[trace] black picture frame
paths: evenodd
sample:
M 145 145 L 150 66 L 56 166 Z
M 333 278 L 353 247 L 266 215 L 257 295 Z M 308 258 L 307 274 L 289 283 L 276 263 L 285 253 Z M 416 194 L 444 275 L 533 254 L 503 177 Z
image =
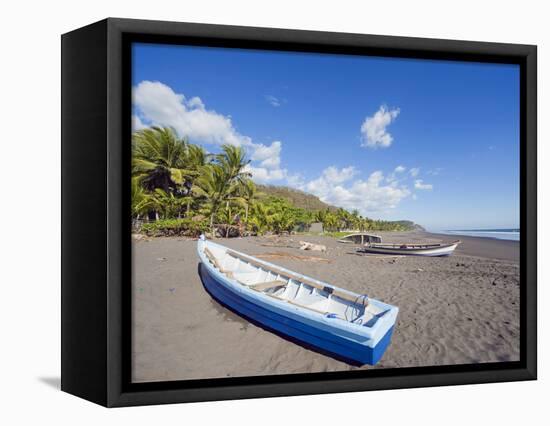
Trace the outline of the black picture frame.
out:
M 62 35 L 62 390 L 107 407 L 372 390 L 527 380 L 536 380 L 537 296 L 537 46 L 525 45 L 336 33 L 121 19 L 110 18 Z M 520 65 L 520 207 L 521 247 L 520 262 L 520 361 L 496 363 L 269 376 L 144 383 L 130 383 L 130 281 L 131 277 L 129 196 L 131 118 L 130 43 L 138 42 L 332 53 L 340 54 L 503 63 L 511 63 Z

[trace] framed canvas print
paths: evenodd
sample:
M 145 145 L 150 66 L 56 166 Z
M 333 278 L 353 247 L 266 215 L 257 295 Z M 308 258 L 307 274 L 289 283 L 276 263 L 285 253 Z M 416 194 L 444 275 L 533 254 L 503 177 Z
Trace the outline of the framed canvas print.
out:
M 120 406 L 536 379 L 536 46 L 117 19 L 107 19 L 62 36 L 62 390 L 106 406 Z

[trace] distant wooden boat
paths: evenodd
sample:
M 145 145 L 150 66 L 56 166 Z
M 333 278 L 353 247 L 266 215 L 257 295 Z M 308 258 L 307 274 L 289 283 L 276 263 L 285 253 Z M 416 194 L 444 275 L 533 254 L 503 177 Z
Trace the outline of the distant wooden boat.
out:
M 337 241 L 341 243 L 347 243 L 354 244 L 363 245 L 367 243 L 381 243 L 382 239 L 380 236 L 366 233 L 353 233 L 343 237 Z
M 360 250 L 363 252 L 384 254 L 405 255 L 430 256 L 432 257 L 443 256 L 447 256 L 452 254 L 456 248 L 461 242 L 459 239 L 450 243 L 422 244 L 408 243 L 410 244 L 386 244 L 368 243 Z
M 203 284 L 209 293 L 222 304 L 244 317 L 266 328 L 321 352 L 353 364 L 376 364 L 382 356 L 390 342 L 398 312 L 398 308 L 353 292 L 319 281 L 209 241 L 201 235 L 197 248 L 201 262 L 200 273 Z

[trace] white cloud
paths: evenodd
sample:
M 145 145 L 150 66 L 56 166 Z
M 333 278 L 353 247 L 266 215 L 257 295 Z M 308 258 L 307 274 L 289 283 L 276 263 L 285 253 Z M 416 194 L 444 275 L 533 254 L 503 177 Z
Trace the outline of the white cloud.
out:
M 427 184 L 423 183 L 423 180 L 419 179 L 417 180 L 415 180 L 414 185 L 415 189 L 422 190 L 431 190 L 433 189 L 433 185 L 431 184 Z
M 353 166 L 345 167 L 340 170 L 333 166 L 326 168 L 318 178 L 306 183 L 303 189 L 320 197 L 330 193 L 331 189 L 335 189 L 339 185 L 351 179 L 357 172 Z
M 259 161 L 261 166 L 270 169 L 274 169 L 280 167 L 280 157 L 282 146 L 281 141 L 274 141 L 269 146 L 262 144 L 254 144 L 253 148 L 253 152 L 250 158 L 254 161 Z
M 268 103 L 274 107 L 278 107 L 282 105 L 282 101 L 276 97 L 271 95 L 266 95 L 265 98 Z
M 253 143 L 250 137 L 240 134 L 233 125 L 230 117 L 207 109 L 203 101 L 198 96 L 187 99 L 185 95 L 176 93 L 168 86 L 160 82 L 143 81 L 133 88 L 133 103 L 139 114 L 133 116 L 133 126 L 134 132 L 149 125 L 172 126 L 181 137 L 187 137 L 194 143 L 221 145 L 226 144 L 244 147 L 249 153 L 252 163 L 249 167 L 254 179 L 264 183 L 284 179 L 287 174 L 286 169 L 281 169 L 281 161 L 282 141 L 274 141 L 269 145 Z
M 412 177 L 416 177 L 420 173 L 420 169 L 418 168 L 411 168 L 409 171 L 409 172 Z
M 281 160 L 279 156 L 274 156 L 276 157 L 271 157 L 265 160 L 260 163 L 260 166 L 265 168 L 269 170 L 275 170 L 280 168 L 280 166 Z
M 400 183 L 398 182 L 402 182 L 407 179 L 405 173 L 407 169 L 404 165 L 399 165 L 386 177 L 386 181 L 392 185 L 396 186 Z
M 230 117 L 209 109 L 199 97 L 187 97 L 174 91 L 168 86 L 159 82 L 143 81 L 133 88 L 133 102 L 136 113 L 133 119 L 134 130 L 150 125 L 172 126 L 180 136 L 187 137 L 195 143 L 220 145 L 227 144 L 242 146 L 247 150 L 251 163 L 245 168 L 251 173 L 254 180 L 259 183 L 274 183 L 281 182 L 317 195 L 325 202 L 350 209 L 356 208 L 364 214 L 395 208 L 402 199 L 410 195 L 410 191 L 404 186 L 400 186 L 397 180 L 388 184 L 384 184 L 385 179 L 383 173 L 379 171 L 372 173 L 367 180 L 352 180 L 359 172 L 352 166 L 340 168 L 332 166 L 325 169 L 319 178 L 306 182 L 301 174 L 290 174 L 286 168 L 281 168 L 282 141 L 274 141 L 268 144 L 254 143 L 250 137 L 241 134 L 234 126 Z M 398 115 L 398 110 L 387 111 L 383 106 L 367 124 L 368 119 L 364 122 L 365 132 L 377 141 L 374 145 L 387 146 L 391 143 L 391 136 L 385 132 L 385 127 Z M 402 173 L 406 171 L 403 166 L 398 166 L 393 173 Z M 389 115 L 389 120 L 385 125 L 384 121 Z
M 286 183 L 290 186 L 297 189 L 303 189 L 306 183 L 304 177 L 301 173 L 297 173 L 293 174 L 288 174 L 286 177 Z
M 338 184 L 342 183 L 350 179 L 357 174 L 356 169 L 352 166 L 345 167 L 340 170 L 333 166 L 330 166 L 323 171 L 322 177 L 333 183 Z
M 268 183 L 274 181 L 281 180 L 287 177 L 287 170 L 281 168 L 281 159 L 282 143 L 279 141 L 273 141 L 270 145 L 258 144 L 253 144 L 248 148 L 251 152 L 251 159 L 253 164 L 249 166 L 249 170 L 252 174 L 254 180 L 260 183 Z
M 132 118 L 132 132 L 135 132 L 143 129 L 147 127 L 142 121 L 139 116 L 135 115 L 133 115 Z
M 168 86 L 160 82 L 143 81 L 133 88 L 133 105 L 139 112 L 141 118 L 149 124 L 173 127 L 180 136 L 184 136 L 195 142 L 215 144 L 229 144 L 237 146 L 248 145 L 252 143 L 250 138 L 242 135 L 235 129 L 229 116 L 225 116 L 212 110 L 207 110 L 201 99 L 196 97 L 187 100 L 185 95 L 176 93 Z
M 194 108 L 205 110 L 205 106 L 201 99 L 198 97 L 192 97 L 187 103 L 189 107 Z
M 376 148 L 380 147 L 385 148 L 389 147 L 392 143 L 393 139 L 392 135 L 386 131 L 386 128 L 396 119 L 400 112 L 399 109 L 388 110 L 386 106 L 382 105 L 374 115 L 366 118 L 361 127 L 362 141 L 361 146 L 372 148 Z
M 384 185 L 385 175 L 380 171 L 372 172 L 367 180 L 358 179 L 351 181 L 357 173 L 356 169 L 352 166 L 341 169 L 331 166 L 323 171 L 320 177 L 304 184 L 299 188 L 317 196 L 323 201 L 330 204 L 348 209 L 358 209 L 362 214 L 366 215 L 376 212 L 385 211 L 397 207 L 401 200 L 410 195 L 410 191 L 404 186 L 399 186 L 395 184 Z
M 269 169 L 265 167 L 256 167 L 249 164 L 245 168 L 246 171 L 252 174 L 252 178 L 255 182 L 260 183 L 271 183 L 275 181 L 280 181 L 284 179 L 287 175 L 287 170 L 278 168 L 274 169 Z

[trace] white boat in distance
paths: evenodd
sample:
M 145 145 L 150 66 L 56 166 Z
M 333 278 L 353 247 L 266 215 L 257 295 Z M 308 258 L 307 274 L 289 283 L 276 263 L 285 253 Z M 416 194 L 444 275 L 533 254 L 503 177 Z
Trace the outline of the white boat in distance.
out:
M 444 256 L 448 256 L 452 254 L 456 248 L 461 242 L 459 239 L 450 243 L 443 243 L 421 244 L 412 243 L 408 244 L 389 244 L 367 243 L 360 251 L 362 252 L 384 254 L 407 255 L 428 256 L 433 257 Z
M 399 308 L 371 298 L 366 295 L 354 293 L 297 273 L 209 241 L 202 236 L 196 245 L 201 263 L 199 271 L 204 287 L 218 302 L 247 319 L 265 328 L 322 353 L 356 365 L 369 364 L 374 365 L 381 358 L 389 344 Z
M 352 233 L 345 236 L 337 240 L 340 243 L 347 243 L 363 245 L 366 243 L 381 243 L 382 239 L 380 236 L 361 232 L 362 233 Z

